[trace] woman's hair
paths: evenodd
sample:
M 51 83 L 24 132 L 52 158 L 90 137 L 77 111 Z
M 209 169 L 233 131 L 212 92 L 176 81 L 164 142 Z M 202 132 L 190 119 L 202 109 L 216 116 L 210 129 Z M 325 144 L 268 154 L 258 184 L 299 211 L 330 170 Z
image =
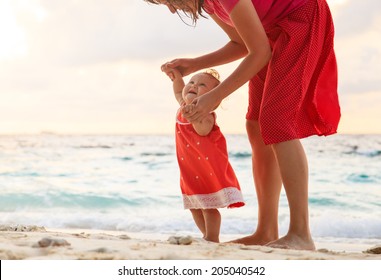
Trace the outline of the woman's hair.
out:
M 206 18 L 203 14 L 203 8 L 204 0 L 194 0 L 194 6 L 198 8 L 194 11 L 192 11 L 191 7 L 193 7 L 186 3 L 188 3 L 193 0 L 168 0 L 166 1 L 170 6 L 173 2 L 174 3 L 178 4 L 184 7 L 181 9 L 182 13 L 186 16 L 190 18 L 192 21 L 193 25 L 196 25 L 196 23 L 200 16 Z M 152 4 L 161 4 L 154 0 L 143 0 L 145 1 Z M 176 12 L 179 16 L 183 22 L 187 24 L 183 19 L 180 14 L 178 10 L 176 10 Z

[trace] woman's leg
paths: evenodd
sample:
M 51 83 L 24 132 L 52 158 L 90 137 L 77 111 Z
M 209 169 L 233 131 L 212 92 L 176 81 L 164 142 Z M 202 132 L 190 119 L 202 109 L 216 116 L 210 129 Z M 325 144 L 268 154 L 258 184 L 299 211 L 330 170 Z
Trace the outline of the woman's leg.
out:
M 206 233 L 204 237 L 205 240 L 219 243 L 219 237 L 221 222 L 221 217 L 220 212 L 216 209 L 203 209 L 202 212 L 204 217 L 205 223 Z
M 274 144 L 273 147 L 279 166 L 289 205 L 290 211 L 290 224 L 288 233 L 285 236 L 278 240 L 270 243 L 269 246 L 286 248 L 312 250 L 315 249 L 314 243 L 311 237 L 309 226 L 308 201 L 308 162 L 302 145 L 299 139 L 289 141 L 276 144 Z
M 233 241 L 234 242 L 250 245 L 264 245 L 271 241 L 278 239 L 278 215 L 279 199 L 282 183 L 277 162 L 272 147 L 264 144 L 260 131 L 258 121 L 247 120 L 246 125 L 248 136 L 252 150 L 252 164 L 254 180 L 257 194 L 258 206 L 258 223 L 256 231 L 252 235 Z

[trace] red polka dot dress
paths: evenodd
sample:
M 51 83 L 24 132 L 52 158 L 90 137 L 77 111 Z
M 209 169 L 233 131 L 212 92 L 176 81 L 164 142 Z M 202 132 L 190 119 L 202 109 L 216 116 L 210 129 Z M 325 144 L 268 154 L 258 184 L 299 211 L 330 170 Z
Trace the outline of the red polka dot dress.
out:
M 185 209 L 211 209 L 228 207 L 229 208 L 240 207 L 244 205 L 243 199 L 239 184 L 233 169 L 229 163 L 225 138 L 216 124 L 208 135 L 204 136 L 200 136 L 194 129 L 192 125 L 188 122 L 178 112 L 176 124 L 176 145 L 177 157 L 180 170 L 180 185 Z
M 333 23 L 329 8 L 325 0 L 270 0 L 266 1 L 252 0 L 266 31 L 272 50 L 272 57 L 268 65 L 249 81 L 249 104 L 246 119 L 251 120 L 258 120 L 264 144 L 273 144 L 295 139 L 299 139 L 313 135 L 325 136 L 336 133 L 341 115 L 337 90 L 337 67 L 334 49 L 334 30 Z M 238 0 L 223 0 L 215 1 L 205 0 L 208 13 L 214 13 L 230 25 L 231 23 L 226 10 L 233 8 Z M 226 9 L 218 9 L 222 6 Z

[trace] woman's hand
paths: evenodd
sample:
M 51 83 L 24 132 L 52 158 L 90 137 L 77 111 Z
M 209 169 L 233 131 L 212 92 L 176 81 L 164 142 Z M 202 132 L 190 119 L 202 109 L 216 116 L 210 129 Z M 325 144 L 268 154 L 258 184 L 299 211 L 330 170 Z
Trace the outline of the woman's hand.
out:
M 165 73 L 172 81 L 174 78 L 172 71 L 173 69 L 177 69 L 181 74 L 183 77 L 188 75 L 198 70 L 195 65 L 195 63 L 194 59 L 186 58 L 179 58 L 173 60 L 169 62 L 164 63 L 161 67 L 161 70 Z
M 219 105 L 220 101 L 216 99 L 215 94 L 211 93 L 205 93 L 205 94 L 194 99 L 192 103 L 183 107 L 181 110 L 181 112 L 186 119 L 190 122 L 199 122 L 202 120 Z

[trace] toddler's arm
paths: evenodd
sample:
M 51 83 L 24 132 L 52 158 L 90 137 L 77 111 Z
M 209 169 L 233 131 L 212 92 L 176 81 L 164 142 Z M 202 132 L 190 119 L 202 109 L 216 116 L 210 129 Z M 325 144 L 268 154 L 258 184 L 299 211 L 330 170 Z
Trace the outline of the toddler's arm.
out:
M 192 110 L 195 105 L 194 104 L 190 104 L 186 105 L 184 100 L 182 97 L 182 91 L 185 85 L 183 78 L 180 72 L 175 68 L 172 69 L 173 77 L 173 88 L 174 94 L 176 99 L 180 105 L 180 106 L 184 107 L 185 111 L 190 112 L 190 110 Z M 215 120 L 213 115 L 212 113 L 208 115 L 205 118 L 200 121 L 191 122 L 195 130 L 199 135 L 204 136 L 208 135 L 212 129 L 214 125 Z
M 183 78 L 181 74 L 176 68 L 172 69 L 173 77 L 174 77 L 172 81 L 173 83 L 173 89 L 175 97 L 179 104 L 181 106 L 185 105 L 185 102 L 183 98 L 182 97 L 182 91 L 185 85 Z

